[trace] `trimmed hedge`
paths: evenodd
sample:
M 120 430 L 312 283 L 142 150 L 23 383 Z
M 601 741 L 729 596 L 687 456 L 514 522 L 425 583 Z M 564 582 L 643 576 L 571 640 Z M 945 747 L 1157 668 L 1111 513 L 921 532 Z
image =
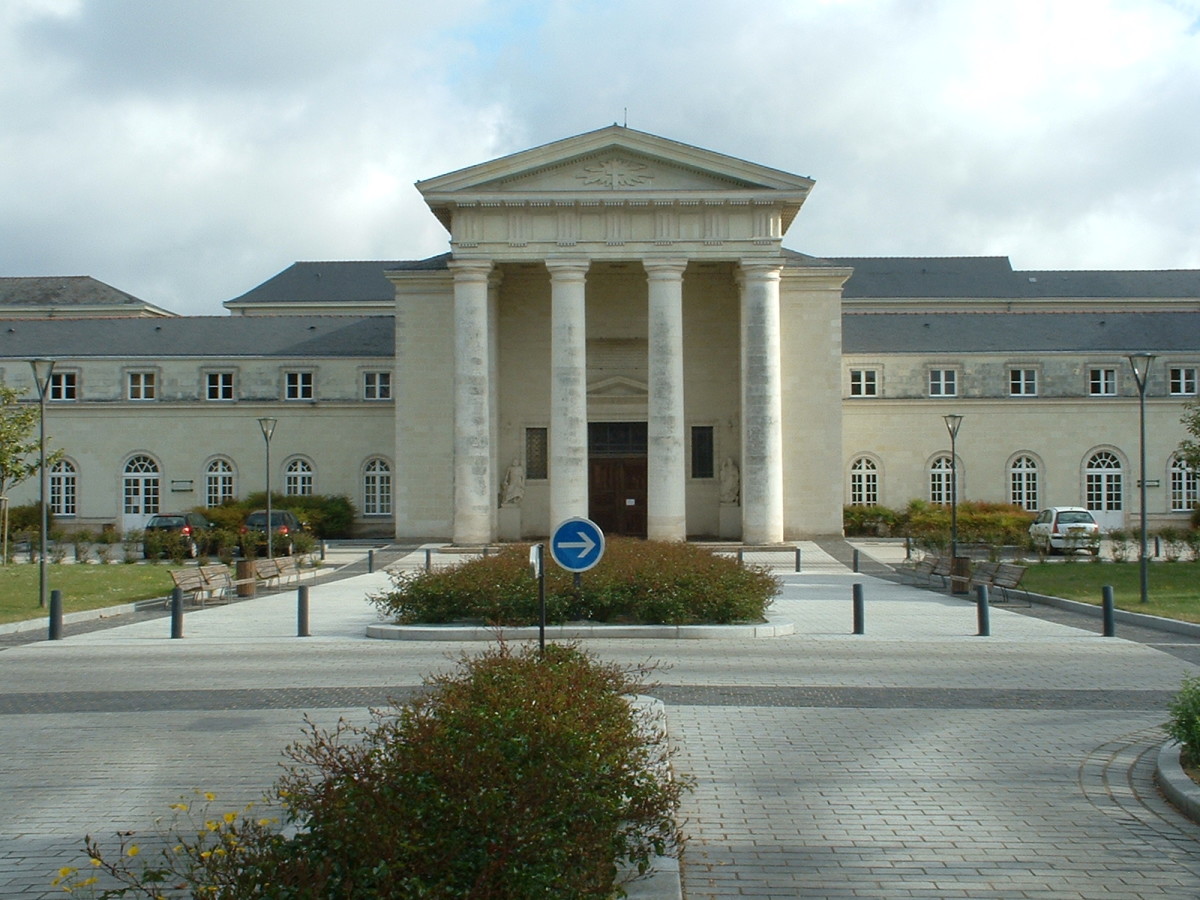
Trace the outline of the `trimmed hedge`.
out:
M 580 589 L 574 587 L 572 575 L 558 568 L 546 555 L 546 605 L 548 622 L 590 621 L 635 624 L 725 624 L 761 621 L 779 587 L 779 580 L 761 568 L 740 566 L 737 561 L 692 544 L 612 538 L 607 541 L 605 556 L 595 568 L 582 574 Z M 534 625 L 538 622 L 537 584 L 528 565 L 529 545 L 511 545 L 497 554 L 431 572 L 401 573 L 393 576 L 394 590 L 370 598 L 382 612 L 401 624 L 471 622 L 510 627 Z

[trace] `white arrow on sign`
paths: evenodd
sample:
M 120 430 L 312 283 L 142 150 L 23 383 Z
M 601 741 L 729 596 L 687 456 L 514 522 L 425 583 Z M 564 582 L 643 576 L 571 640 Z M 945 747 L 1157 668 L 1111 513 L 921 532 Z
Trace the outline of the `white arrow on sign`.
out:
M 582 558 L 590 554 L 597 545 L 586 533 L 579 533 L 580 542 L 573 542 L 559 541 L 558 547 L 565 549 L 580 549 L 581 551 L 578 555 Z

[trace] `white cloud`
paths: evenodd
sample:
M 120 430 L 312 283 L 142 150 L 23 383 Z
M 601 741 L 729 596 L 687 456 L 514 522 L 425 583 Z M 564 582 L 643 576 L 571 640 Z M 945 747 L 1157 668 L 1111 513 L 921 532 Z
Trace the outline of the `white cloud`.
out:
M 447 238 L 411 186 L 414 181 L 626 118 L 630 126 L 817 178 L 817 188 L 787 239 L 793 248 L 829 255 L 1008 254 L 1023 268 L 1200 267 L 1200 123 L 1200 3 L 1144 0 L 848 0 L 837 2 L 698 0 L 690 3 L 642 0 L 422 3 L 210 0 L 204 3 L 101 0 L 9 0 L 0 11 L 0 191 L 7 215 L 0 225 L 0 271 L 4 274 L 91 274 L 155 303 L 185 312 L 221 313 L 220 304 L 298 259 L 413 258 L 444 251 Z

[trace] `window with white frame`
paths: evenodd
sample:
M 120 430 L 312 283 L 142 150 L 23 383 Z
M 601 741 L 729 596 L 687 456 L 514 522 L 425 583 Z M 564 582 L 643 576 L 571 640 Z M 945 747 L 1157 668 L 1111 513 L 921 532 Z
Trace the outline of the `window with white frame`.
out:
M 861 457 L 853 462 L 850 473 L 850 506 L 873 506 L 878 504 L 879 498 L 878 470 L 874 461 L 866 457 Z
M 369 401 L 383 401 L 391 399 L 391 371 L 368 371 L 363 373 L 363 399 Z
M 305 496 L 312 495 L 314 482 L 313 467 L 307 460 L 298 458 L 291 461 L 287 466 L 285 472 L 285 494 L 289 496 Z
M 285 400 L 294 401 L 314 400 L 314 376 L 312 371 L 298 370 L 285 371 L 285 389 L 284 394 Z
M 134 456 L 125 466 L 123 477 L 123 512 L 128 515 L 144 515 L 157 514 L 159 510 L 161 487 L 158 464 L 148 456 Z
M 78 373 L 71 371 L 54 371 L 51 376 L 47 398 L 50 401 L 73 401 L 78 400 Z
M 234 371 L 223 371 L 206 373 L 206 399 L 210 401 L 231 401 L 235 399 L 234 386 Z
M 1198 392 L 1198 372 L 1197 367 L 1179 366 L 1169 368 L 1169 384 L 1171 396 L 1195 396 Z
M 1009 483 L 1010 487 L 1009 502 L 1013 505 L 1029 511 L 1035 511 L 1039 509 L 1039 475 L 1037 463 L 1031 456 L 1020 456 L 1012 461 L 1009 468 Z
M 392 486 L 390 466 L 386 460 L 376 458 L 368 461 L 364 469 L 363 482 L 363 515 L 368 516 L 387 516 L 392 514 Z
M 1037 368 L 1014 368 L 1009 370 L 1009 395 L 1015 397 L 1030 397 L 1037 396 L 1038 388 Z
M 1089 373 L 1089 392 L 1091 396 L 1115 396 L 1117 392 L 1116 368 L 1090 368 Z
M 1200 474 L 1196 469 L 1189 467 L 1183 457 L 1176 455 L 1171 460 L 1169 475 L 1170 484 L 1169 491 L 1170 511 L 1175 512 L 1191 512 L 1200 502 Z
M 950 505 L 953 499 L 955 474 L 949 455 L 936 457 L 929 468 L 929 501 L 934 504 Z
M 152 371 L 135 371 L 127 373 L 127 398 L 132 401 L 139 401 L 154 400 L 156 396 L 156 373 Z
M 548 478 L 548 429 L 544 427 L 530 427 L 525 429 L 525 467 L 527 480 L 544 480 Z
M 871 397 L 878 396 L 878 371 L 874 369 L 850 369 L 850 396 L 855 397 Z
M 957 370 L 949 368 L 929 369 L 929 397 L 957 397 Z
M 235 499 L 235 479 L 234 468 L 228 459 L 218 458 L 209 463 L 206 471 L 205 490 L 206 506 L 210 508 L 220 506 L 224 501 Z
M 1123 471 L 1120 459 L 1110 451 L 1101 451 L 1096 453 L 1088 460 L 1085 473 L 1085 504 L 1087 509 L 1095 511 L 1121 511 L 1123 507 Z
M 48 479 L 49 483 L 49 507 L 51 514 L 57 517 L 74 517 L 77 513 L 77 471 L 72 461 L 60 460 L 50 468 Z

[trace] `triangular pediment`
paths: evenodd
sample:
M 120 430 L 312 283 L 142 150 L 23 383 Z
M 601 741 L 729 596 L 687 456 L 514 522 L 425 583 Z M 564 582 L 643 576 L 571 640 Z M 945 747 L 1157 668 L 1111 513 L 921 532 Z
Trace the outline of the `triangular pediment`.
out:
M 594 381 L 588 385 L 587 394 L 589 398 L 596 399 L 604 398 L 609 399 L 646 398 L 648 394 L 648 388 L 647 383 L 623 376 L 612 376 Z
M 786 225 L 799 209 L 814 183 L 810 179 L 642 132 L 614 125 L 476 165 L 416 183 L 431 208 L 449 228 L 452 207 L 480 203 L 509 204 L 520 201 L 534 203 L 647 201 L 680 200 L 700 203 L 732 198 L 748 202 L 778 204 Z

